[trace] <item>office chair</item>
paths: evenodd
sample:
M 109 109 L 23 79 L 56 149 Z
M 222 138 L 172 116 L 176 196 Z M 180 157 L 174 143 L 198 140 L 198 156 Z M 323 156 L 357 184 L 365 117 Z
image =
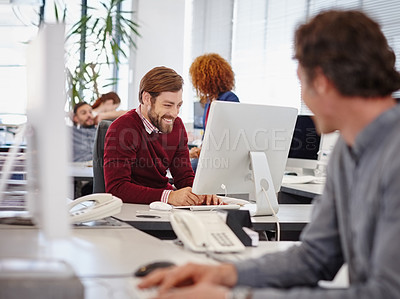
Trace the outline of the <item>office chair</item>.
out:
M 93 193 L 104 193 L 105 191 L 104 170 L 103 166 L 104 162 L 104 148 L 105 136 L 108 129 L 112 122 L 113 121 L 107 120 L 102 120 L 99 124 L 96 133 L 94 145 L 93 156 Z

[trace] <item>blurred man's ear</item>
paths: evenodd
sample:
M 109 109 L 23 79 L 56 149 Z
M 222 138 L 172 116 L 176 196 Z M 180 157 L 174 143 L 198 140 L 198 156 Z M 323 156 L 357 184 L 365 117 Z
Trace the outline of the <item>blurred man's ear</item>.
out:
M 79 120 L 77 116 L 75 114 L 73 117 L 73 122 L 76 124 L 80 123 L 79 122 Z
M 315 76 L 313 82 L 313 86 L 315 91 L 319 94 L 325 94 L 332 85 L 331 82 L 326 76 L 323 72 L 321 68 L 317 68 L 315 72 Z

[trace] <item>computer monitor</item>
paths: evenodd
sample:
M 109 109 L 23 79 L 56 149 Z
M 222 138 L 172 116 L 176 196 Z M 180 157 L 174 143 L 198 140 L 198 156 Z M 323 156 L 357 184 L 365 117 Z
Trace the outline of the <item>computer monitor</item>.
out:
M 63 238 L 69 234 L 70 226 L 67 208 L 67 195 L 73 189 L 68 177 L 68 155 L 70 147 L 64 118 L 65 114 L 64 109 L 66 98 L 65 92 L 64 35 L 64 24 L 46 24 L 40 28 L 37 38 L 28 47 L 27 74 L 28 97 L 27 108 L 27 175 L 28 187 L 27 208 L 34 220 L 49 240 Z
M 208 120 L 193 186 L 193 192 L 197 194 L 248 194 L 250 202 L 256 202 L 256 210 L 252 211 L 252 215 L 272 215 L 273 213 L 264 192 L 263 187 L 267 192 L 269 201 L 274 211 L 278 212 L 278 205 L 276 194 L 280 189 L 298 110 L 294 108 L 238 103 L 216 101 L 211 104 Z
M 204 108 L 202 104 L 199 102 L 194 102 L 194 129 L 202 129 L 204 128 L 203 123 Z
M 321 136 L 317 133 L 315 125 L 311 115 L 298 115 L 296 123 L 293 137 L 288 157 L 287 164 L 287 168 L 301 168 L 305 173 L 308 170 L 314 170 L 317 165 L 321 142 Z

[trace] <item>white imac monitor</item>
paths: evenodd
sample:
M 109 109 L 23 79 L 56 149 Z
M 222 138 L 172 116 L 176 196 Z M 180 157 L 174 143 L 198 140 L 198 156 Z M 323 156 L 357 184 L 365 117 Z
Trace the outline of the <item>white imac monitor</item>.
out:
M 193 192 L 199 194 L 249 194 L 249 202 L 256 202 L 256 209 L 250 211 L 252 215 L 273 215 L 271 208 L 276 212 L 278 211 L 277 193 L 280 189 L 284 172 L 297 114 L 297 109 L 284 107 L 238 103 L 214 101 L 211 106 L 208 120 L 193 186 Z M 264 194 L 268 193 L 268 200 Z
M 67 209 L 67 201 L 68 191 L 72 189 L 67 175 L 68 171 L 67 164 L 70 146 L 64 119 L 64 108 L 66 99 L 64 73 L 65 75 L 64 52 L 64 26 L 60 24 L 45 24 L 39 31 L 37 38 L 28 47 L 27 82 L 28 90 L 27 117 L 28 126 L 27 131 L 27 171 L 28 190 L 27 205 L 34 222 L 39 226 L 48 240 L 65 237 L 69 234 L 70 224 Z
M 300 169 L 302 173 L 300 174 L 307 174 L 308 171 L 312 175 L 315 168 L 316 169 L 318 161 L 318 157 L 321 145 L 321 136 L 317 133 L 312 116 L 308 115 L 298 115 L 297 118 L 295 128 L 287 162 L 287 170 L 292 170 Z

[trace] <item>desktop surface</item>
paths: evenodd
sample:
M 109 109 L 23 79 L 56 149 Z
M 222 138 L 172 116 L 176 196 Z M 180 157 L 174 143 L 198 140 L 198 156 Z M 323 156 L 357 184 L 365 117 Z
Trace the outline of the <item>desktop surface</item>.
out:
M 123 221 L 140 230 L 147 231 L 172 231 L 172 227 L 169 219 L 170 211 L 154 211 L 149 209 L 149 205 L 141 204 L 130 204 L 124 203 L 120 213 L 113 216 L 118 220 Z M 288 205 L 279 205 L 279 211 L 277 215 L 280 221 L 281 230 L 300 231 L 309 223 L 311 217 L 312 205 L 308 204 L 292 204 Z M 256 217 L 251 217 L 252 222 L 255 230 L 259 231 L 275 229 L 276 219 L 272 216 L 258 216 Z M 201 211 L 194 211 L 194 213 L 204 213 Z
M 0 260 L 13 258 L 34 259 L 52 258 L 64 261 L 71 265 L 75 273 L 85 286 L 85 299 L 126 298 L 132 298 L 134 290 L 139 279 L 133 277 L 133 273 L 144 264 L 159 260 L 167 260 L 179 265 L 189 262 L 206 263 L 217 263 L 203 255 L 195 254 L 169 243 L 159 240 L 131 227 L 127 229 L 75 229 L 69 238 L 46 246 L 43 240 L 41 232 L 37 229 L 31 228 L 11 228 L 5 225 L 0 225 L 0 238 L 8 242 L 0 247 Z
M 325 184 L 318 183 L 318 184 L 313 183 L 305 184 L 300 183 L 298 184 L 288 184 L 286 183 L 281 185 L 281 192 L 284 192 L 292 194 L 306 197 L 310 198 L 314 198 L 315 196 L 320 195 L 324 192 L 323 191 Z
M 203 254 L 194 253 L 177 246 L 172 242 L 159 240 L 133 228 L 96 230 L 92 229 L 73 230 L 70 238 L 52 246 L 45 246 L 40 231 L 36 229 L 16 228 L 12 229 L 8 226 L 0 225 L 0 238 L 6 239 L 7 243 L 0 247 L 0 260 L 15 258 L 37 259 L 50 257 L 67 262 L 84 285 L 86 299 L 102 299 L 117 298 L 121 299 L 138 298 L 136 286 L 141 279 L 133 276 L 134 271 L 141 266 L 154 261 L 171 261 L 180 266 L 188 262 L 215 264 L 219 263 Z M 259 247 L 247 247 L 242 254 L 219 254 L 217 258 L 223 258 L 227 261 L 236 261 L 241 259 L 257 257 L 263 254 L 286 250 L 286 249 L 298 243 L 290 242 L 261 242 Z
M 75 180 L 93 180 L 93 166 L 91 162 L 90 164 L 91 160 L 87 162 L 77 162 L 69 163 L 68 168 L 69 176 L 74 177 Z

